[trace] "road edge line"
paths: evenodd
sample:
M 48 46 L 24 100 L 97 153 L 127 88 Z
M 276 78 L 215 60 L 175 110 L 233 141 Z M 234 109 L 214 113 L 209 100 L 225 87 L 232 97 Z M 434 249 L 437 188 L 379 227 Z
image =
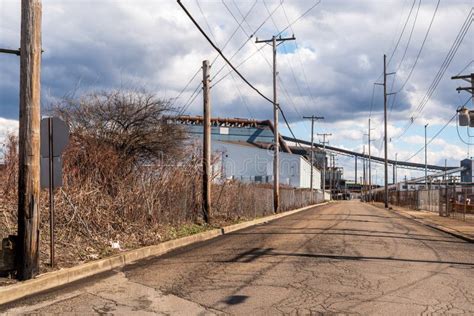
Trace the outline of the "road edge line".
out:
M 139 248 L 131 250 L 109 257 L 89 262 L 72 267 L 46 273 L 39 276 L 37 278 L 2 287 L 0 287 L 0 306 L 16 301 L 23 298 L 49 290 L 105 272 L 137 262 L 141 260 L 156 256 L 159 256 L 176 249 L 211 239 L 236 231 L 298 213 L 319 206 L 325 205 L 329 202 L 324 202 L 256 219 L 241 223 L 231 225 L 168 241 L 158 244 Z

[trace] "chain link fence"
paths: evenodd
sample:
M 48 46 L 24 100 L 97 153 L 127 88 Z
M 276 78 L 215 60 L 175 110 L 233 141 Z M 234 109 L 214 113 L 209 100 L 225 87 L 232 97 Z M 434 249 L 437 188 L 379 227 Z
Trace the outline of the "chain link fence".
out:
M 429 189 L 407 190 L 390 190 L 388 198 L 389 204 L 409 208 L 415 210 L 422 210 L 436 213 L 442 216 L 449 217 L 469 222 L 474 222 L 474 187 L 470 184 L 453 184 L 448 186 L 440 187 Z M 380 202 L 384 202 L 384 193 L 381 191 L 374 194 L 375 201 Z

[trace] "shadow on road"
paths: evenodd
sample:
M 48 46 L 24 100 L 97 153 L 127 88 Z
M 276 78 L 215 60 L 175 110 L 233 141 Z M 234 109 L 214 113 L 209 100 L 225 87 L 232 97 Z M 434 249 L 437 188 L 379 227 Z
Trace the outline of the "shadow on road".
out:
M 227 297 L 227 299 L 223 302 L 229 305 L 235 305 L 240 304 L 245 302 L 249 297 L 244 295 L 234 295 Z
M 250 262 L 260 257 L 266 256 L 269 257 L 276 257 L 280 256 L 291 257 L 302 257 L 323 259 L 346 260 L 363 261 L 374 260 L 393 261 L 404 262 L 421 263 L 440 264 L 463 265 L 467 266 L 474 267 L 474 263 L 462 262 L 449 261 L 416 259 L 404 258 L 383 257 L 365 256 L 334 255 L 330 254 L 321 254 L 299 253 L 277 252 L 273 252 L 271 248 L 253 248 L 251 252 L 243 253 L 236 257 L 237 259 L 233 259 L 221 262 Z M 248 255 L 251 257 L 247 260 L 238 261 Z

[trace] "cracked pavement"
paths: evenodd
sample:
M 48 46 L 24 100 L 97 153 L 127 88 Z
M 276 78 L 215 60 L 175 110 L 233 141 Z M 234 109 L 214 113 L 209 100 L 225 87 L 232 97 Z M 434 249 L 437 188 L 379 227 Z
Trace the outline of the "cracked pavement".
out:
M 367 205 L 357 201 L 348 201 L 321 206 L 267 223 L 225 235 L 218 238 L 179 249 L 162 256 L 147 260 L 2 307 L 0 313 L 23 314 L 63 313 L 80 314 L 170 314 L 197 315 L 220 314 L 331 314 L 335 313 L 400 315 L 457 313 L 474 314 L 474 245 L 400 216 L 393 212 Z

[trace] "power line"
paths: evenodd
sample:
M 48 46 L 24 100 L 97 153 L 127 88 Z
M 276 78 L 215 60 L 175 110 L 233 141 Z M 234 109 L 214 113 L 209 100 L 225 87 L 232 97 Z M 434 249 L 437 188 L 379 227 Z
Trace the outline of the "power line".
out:
M 205 32 L 181 2 L 180 0 L 177 0 L 177 2 L 186 14 L 197 28 L 206 39 L 209 43 L 220 55 L 225 61 L 236 73 L 245 83 L 264 99 L 273 104 L 273 101 L 267 97 L 262 93 L 247 80 L 235 67 L 227 58 L 222 52 L 214 43 Z
M 181 96 L 191 83 L 196 77 L 200 71 L 201 69 L 201 67 L 199 67 L 195 74 L 192 77 L 187 83 L 185 86 L 173 100 L 172 106 L 173 105 L 174 105 Z
M 305 15 L 308 13 L 322 1 L 318 1 L 308 9 L 301 15 L 287 26 L 280 32 L 275 36 L 277 37 L 280 35 L 287 29 L 291 26 L 292 26 L 298 21 Z M 237 68 L 239 67 L 247 61 L 252 57 L 263 49 L 263 47 L 259 47 L 261 48 L 259 49 L 246 58 L 246 59 L 237 66 Z M 225 75 L 218 80 L 218 82 L 222 81 L 223 79 L 229 75 L 229 73 L 226 73 Z M 269 62 L 263 54 L 262 55 L 263 57 L 271 67 L 270 63 Z M 267 19 L 270 18 L 269 16 Z
M 457 113 L 455 113 L 443 127 L 428 141 L 426 145 L 429 145 L 452 121 L 457 115 Z M 424 150 L 425 146 L 423 146 L 414 154 L 404 161 L 407 162 L 417 155 L 423 150 Z
M 424 96 L 417 107 L 411 114 L 410 121 L 407 126 L 397 138 L 399 138 L 405 134 L 407 130 L 411 127 L 417 117 L 415 112 L 418 112 L 418 116 L 421 113 L 433 94 L 455 55 L 469 28 L 472 23 L 472 15 L 473 9 L 471 9 L 468 16 L 463 24 L 463 25 L 451 47 L 441 66 Z
M 399 37 L 395 46 L 391 54 L 387 63 L 387 67 L 389 65 L 396 51 L 397 50 L 404 33 L 407 25 L 412 13 L 416 0 L 414 0 L 411 7 L 408 15 L 406 19 L 403 27 Z
M 422 52 L 427 39 L 431 30 L 432 25 L 437 13 L 439 7 L 440 1 L 441 0 L 438 0 L 437 4 L 432 17 L 428 28 L 425 34 L 425 36 L 415 59 L 415 61 L 407 77 L 404 82 L 401 86 L 397 93 L 404 89 L 405 86 L 411 77 L 412 74 L 418 62 L 420 56 Z
M 247 40 L 238 48 L 236 52 L 235 51 L 229 60 L 232 60 L 254 36 L 258 31 L 272 16 L 276 11 L 279 7 L 278 5 L 272 12 L 269 12 L 269 16 L 262 23 L 250 34 L 249 34 L 243 29 L 242 24 L 245 20 L 248 26 L 248 22 L 246 20 L 247 15 L 246 17 L 241 14 L 242 16 L 242 21 L 240 24 L 237 19 L 233 13 L 227 5 L 224 0 L 221 0 L 221 1 L 227 10 L 238 24 L 238 28 L 236 29 L 240 28 L 244 33 L 247 37 Z M 211 80 L 212 80 L 218 76 L 224 68 L 225 66 L 224 64 L 216 73 L 212 78 Z M 227 77 L 229 73 L 228 73 L 223 77 Z M 222 81 L 222 77 L 218 82 Z M 257 53 L 255 53 L 251 55 L 252 56 Z M 249 56 L 246 60 L 250 58 L 250 56 Z M 241 13 L 240 11 L 239 9 L 239 13 Z
M 196 97 L 195 96 L 195 95 L 200 93 L 201 92 L 200 89 L 202 85 L 202 84 L 200 81 L 197 86 L 186 102 L 182 107 L 181 112 L 180 110 L 180 115 L 184 114 L 188 109 L 189 107 L 192 103 Z
M 256 92 L 263 98 L 269 102 L 273 104 L 273 101 L 264 95 L 247 80 L 236 68 L 222 52 L 214 43 L 193 17 L 183 4 L 182 4 L 180 0 L 177 0 L 177 2 L 189 18 L 198 29 L 200 32 L 224 60 L 236 73 L 246 84 Z M 294 138 L 296 138 L 291 128 L 284 112 L 280 106 L 278 106 L 285 122 L 290 132 Z
M 466 70 L 474 61 L 474 60 L 471 60 L 460 72 L 455 75 L 456 76 L 458 76 Z
M 174 99 L 173 106 L 177 101 L 188 87 L 201 70 L 200 66 L 193 76 L 179 93 Z M 242 22 L 241 22 L 238 27 L 237 27 L 229 38 L 225 43 L 222 49 L 226 49 L 225 48 L 236 34 Z M 206 23 L 213 37 L 215 36 L 212 33 L 211 27 L 210 27 L 206 17 L 203 12 L 201 6 L 199 5 L 199 1 L 196 1 L 197 4 L 202 15 L 206 21 Z M 247 13 L 244 18 L 248 16 L 257 3 L 258 0 L 255 0 L 255 1 Z M 211 67 L 215 62 L 219 56 L 219 54 L 216 54 L 216 56 L 212 62 Z M 187 101 L 183 107 L 187 109 Z M 181 114 L 185 112 L 185 111 L 180 110 Z M 202 84 L 200 83 L 199 82 L 198 87 Z
M 278 78 L 280 85 L 284 90 L 286 93 L 288 101 L 291 101 L 291 103 L 294 109 L 298 116 L 302 116 L 300 112 L 299 112 L 295 103 L 293 99 L 292 99 L 284 86 L 283 81 L 279 75 Z M 293 81 L 294 81 L 300 96 L 302 96 L 306 106 L 307 108 L 307 104 L 304 98 L 297 80 L 295 74 L 294 69 L 289 59 L 288 60 L 288 64 L 289 64 L 292 75 Z M 278 33 L 280 33 L 280 32 L 277 25 L 273 17 L 271 19 L 273 24 L 275 27 Z M 265 0 L 263 0 L 263 3 L 267 12 L 270 12 Z M 283 41 L 283 49 L 285 50 L 285 54 L 289 54 L 288 53 L 285 45 Z
M 415 14 L 414 21 L 412 25 L 405 49 L 401 58 L 395 71 L 395 75 L 392 81 L 391 87 L 390 88 L 390 92 L 393 92 L 393 89 L 397 78 L 397 74 L 401 68 L 402 65 L 407 53 L 408 49 L 410 45 L 413 34 L 416 24 L 421 4 L 421 0 L 419 0 L 417 9 Z M 389 119 L 396 100 L 397 94 L 393 94 L 392 101 L 389 112 Z
M 255 6 L 257 2 L 257 0 L 256 0 L 252 6 L 250 8 L 247 13 L 243 18 L 242 20 L 235 29 L 224 45 L 222 49 L 223 50 L 231 40 L 237 32 L 246 18 L 248 16 Z M 233 80 L 236 90 L 237 90 L 241 100 L 244 104 L 251 117 L 253 116 L 248 106 L 248 105 L 242 95 L 240 89 L 237 84 L 237 82 L 233 74 L 231 72 L 231 76 Z M 200 5 L 199 4 L 198 0 L 196 0 L 197 3 L 200 11 L 207 25 L 211 35 L 216 43 L 217 41 L 215 35 L 214 35 L 206 17 Z M 214 60 L 211 65 L 215 62 L 219 55 L 217 54 Z M 225 66 L 229 67 L 228 64 L 224 64 L 223 68 Z M 224 3 L 225 6 L 224 0 L 221 1 Z M 245 44 L 248 40 L 243 44 L 244 46 Z
M 445 128 L 453 121 L 453 119 L 458 115 L 457 111 L 453 116 L 427 143 L 428 146 Z M 414 154 L 404 161 L 406 161 L 407 162 L 420 153 L 425 147 L 426 146 L 423 146 Z M 458 124 L 456 124 L 457 129 L 459 138 L 465 143 L 468 144 L 462 138 L 459 132 L 458 128 Z M 466 101 L 462 106 L 465 106 L 472 98 L 473 97 L 469 97 Z
M 311 6 L 302 14 L 292 22 L 279 33 L 281 34 L 287 30 L 287 29 L 291 27 L 302 18 L 306 15 L 318 5 L 321 3 L 321 0 L 318 0 Z M 283 1 L 280 2 L 283 3 Z
M 376 85 L 377 84 L 373 83 L 373 87 L 371 99 L 370 110 L 369 114 L 369 118 L 371 118 L 372 111 L 374 102 L 375 89 Z
M 301 68 L 304 80 L 306 84 L 307 89 L 310 97 L 314 104 L 315 103 L 316 103 L 312 94 L 309 86 L 309 82 L 307 78 L 305 68 L 301 59 L 301 57 L 298 53 L 294 54 L 296 55 L 299 61 Z M 285 17 L 288 23 L 290 23 L 290 21 L 285 9 L 285 7 L 286 6 L 282 5 L 282 9 Z M 295 45 L 296 51 L 297 53 L 299 49 L 297 40 L 295 40 Z M 291 25 L 290 29 L 294 35 L 294 33 L 295 33 L 293 28 Z

